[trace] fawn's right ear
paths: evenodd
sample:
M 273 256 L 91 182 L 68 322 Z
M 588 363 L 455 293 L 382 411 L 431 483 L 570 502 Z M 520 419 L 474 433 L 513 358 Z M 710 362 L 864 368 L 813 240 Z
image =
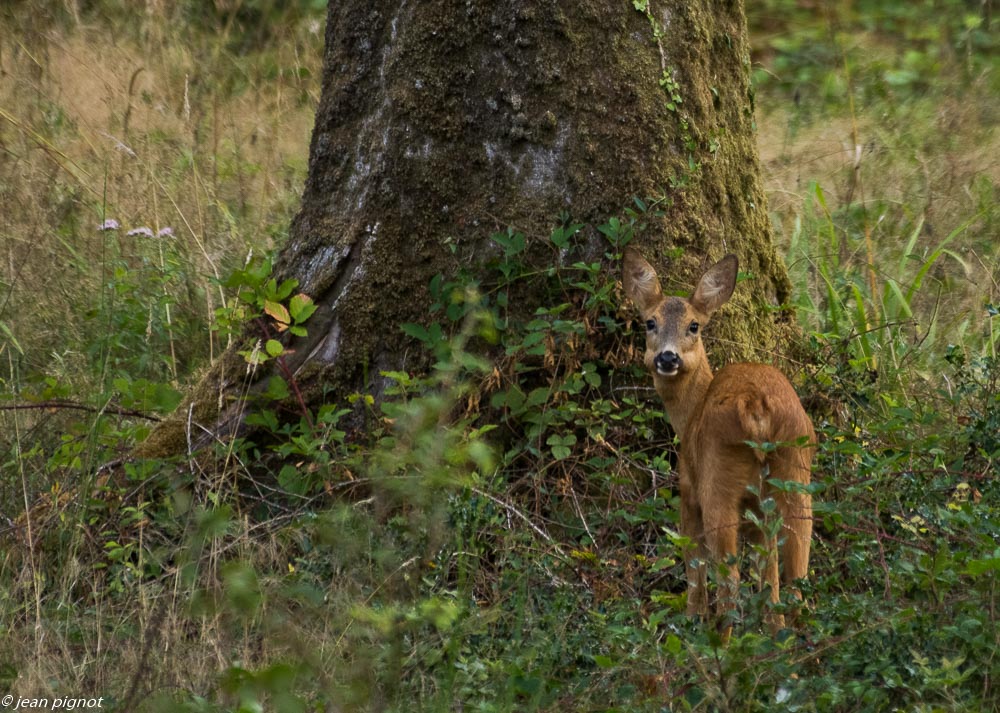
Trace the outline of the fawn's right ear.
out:
M 646 314 L 656 306 L 662 298 L 662 291 L 654 268 L 640 255 L 638 251 L 630 247 L 626 247 L 623 256 L 623 284 L 626 295 L 633 301 L 641 313 Z

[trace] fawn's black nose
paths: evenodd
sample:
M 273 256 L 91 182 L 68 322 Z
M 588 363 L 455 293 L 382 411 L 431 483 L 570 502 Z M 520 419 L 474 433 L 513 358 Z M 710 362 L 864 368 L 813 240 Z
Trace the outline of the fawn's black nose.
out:
M 682 365 L 682 361 L 679 355 L 672 351 L 663 351 L 654 358 L 654 366 L 659 373 L 665 375 L 670 375 L 676 373 Z

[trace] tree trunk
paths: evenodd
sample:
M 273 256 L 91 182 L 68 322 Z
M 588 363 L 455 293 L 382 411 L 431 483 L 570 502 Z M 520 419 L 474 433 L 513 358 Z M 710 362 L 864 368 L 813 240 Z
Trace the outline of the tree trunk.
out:
M 320 307 L 307 324 L 308 336 L 294 341 L 286 366 L 307 399 L 340 399 L 353 392 L 379 388 L 380 371 L 405 369 L 416 350 L 399 329 L 402 323 L 426 321 L 431 277 L 475 266 L 495 250 L 488 236 L 511 225 L 534 241 L 547 236 L 562 211 L 584 224 L 591 255 L 599 257 L 606 246 L 595 226 L 617 214 L 636 197 L 665 196 L 664 215 L 636 240 L 643 253 L 661 268 L 666 250 L 684 249 L 664 273 L 666 289 L 689 286 L 693 274 L 725 252 L 737 252 L 744 270 L 754 273 L 729 310 L 713 328 L 728 358 L 753 358 L 756 348 L 770 348 L 792 331 L 765 308 L 787 302 L 790 288 L 783 264 L 772 247 L 755 141 L 748 39 L 742 2 L 678 0 L 583 0 L 569 4 L 523 0 L 364 0 L 341 0 L 329 4 L 322 94 L 311 144 L 309 173 L 301 208 L 275 269 L 280 278 L 294 277 Z M 234 387 L 245 381 L 246 362 L 231 349 L 214 367 L 176 415 L 156 430 L 141 450 L 148 456 L 184 451 L 194 421 L 214 432 L 237 429 L 241 411 Z

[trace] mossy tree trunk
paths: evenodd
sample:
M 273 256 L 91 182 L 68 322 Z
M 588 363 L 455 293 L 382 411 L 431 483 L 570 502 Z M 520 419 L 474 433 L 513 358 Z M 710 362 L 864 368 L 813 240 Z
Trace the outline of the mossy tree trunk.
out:
M 281 277 L 295 277 L 320 306 L 286 365 L 307 398 L 334 398 L 376 387 L 379 371 L 405 369 L 412 349 L 399 324 L 427 319 L 430 279 L 461 264 L 473 266 L 493 249 L 488 236 L 511 225 L 533 240 L 547 236 L 562 211 L 587 224 L 595 257 L 604 251 L 595 226 L 620 212 L 633 198 L 666 195 L 663 218 L 639 237 L 638 247 L 661 268 L 665 251 L 683 247 L 683 256 L 662 273 L 666 287 L 688 288 L 691 276 L 706 261 L 734 251 L 755 278 L 740 290 L 739 319 L 720 319 L 714 333 L 733 346 L 727 356 L 752 357 L 751 345 L 773 347 L 786 330 L 764 307 L 786 302 L 790 288 L 783 265 L 773 250 L 755 143 L 748 40 L 742 2 L 651 0 L 643 10 L 630 0 L 582 0 L 571 4 L 526 0 L 343 0 L 329 4 L 322 94 L 311 144 L 309 173 L 302 204 L 276 268 Z M 232 350 L 218 362 L 185 407 L 154 432 L 142 451 L 156 455 L 183 448 L 192 419 L 212 431 L 234 429 L 240 413 L 234 387 L 245 380 L 246 363 Z

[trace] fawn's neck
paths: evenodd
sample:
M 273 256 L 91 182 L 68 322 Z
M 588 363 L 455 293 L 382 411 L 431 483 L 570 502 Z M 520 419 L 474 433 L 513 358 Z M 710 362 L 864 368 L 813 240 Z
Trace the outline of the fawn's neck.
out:
M 673 377 L 668 377 L 654 374 L 654 385 L 663 402 L 667 416 L 676 434 L 683 440 L 690 419 L 696 410 L 701 406 L 713 377 L 713 373 L 706 358 L 695 367 Z

